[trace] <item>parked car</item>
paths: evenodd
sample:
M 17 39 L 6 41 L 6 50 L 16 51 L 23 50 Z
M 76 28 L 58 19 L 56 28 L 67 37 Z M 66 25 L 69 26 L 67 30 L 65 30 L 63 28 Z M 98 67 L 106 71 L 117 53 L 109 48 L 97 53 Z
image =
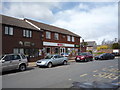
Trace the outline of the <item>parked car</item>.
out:
M 103 60 L 110 59 L 114 59 L 115 57 L 116 56 L 110 53 L 104 53 L 98 56 L 95 56 L 95 60 Z
M 61 56 L 68 57 L 70 55 L 67 53 L 62 53 Z
M 50 68 L 54 65 L 62 64 L 66 65 L 68 61 L 68 59 L 69 58 L 58 55 L 49 55 L 44 58 L 46 59 L 38 60 L 36 63 L 36 65 L 40 67 L 43 66 L 48 66 L 46 67 Z
M 7 71 L 11 70 L 18 69 L 21 71 L 25 71 L 28 65 L 28 61 L 26 57 L 24 56 L 26 55 L 20 54 L 4 54 L 6 55 L 2 55 L 0 58 L 0 63 L 2 63 L 2 65 L 0 67 L 2 70 L 3 71 Z
M 82 52 L 84 53 L 79 53 L 78 56 L 76 56 L 75 60 L 76 62 L 81 61 L 92 61 L 93 59 L 93 55 L 89 52 Z

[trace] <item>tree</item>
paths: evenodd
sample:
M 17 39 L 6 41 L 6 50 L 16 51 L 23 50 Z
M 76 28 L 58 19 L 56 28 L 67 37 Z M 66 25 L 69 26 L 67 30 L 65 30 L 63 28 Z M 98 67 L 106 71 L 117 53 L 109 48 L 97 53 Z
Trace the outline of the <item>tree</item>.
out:
M 112 49 L 120 49 L 120 44 L 118 43 L 113 43 L 112 45 Z
M 110 47 L 107 45 L 102 45 L 96 48 L 98 49 L 96 50 L 107 49 Z

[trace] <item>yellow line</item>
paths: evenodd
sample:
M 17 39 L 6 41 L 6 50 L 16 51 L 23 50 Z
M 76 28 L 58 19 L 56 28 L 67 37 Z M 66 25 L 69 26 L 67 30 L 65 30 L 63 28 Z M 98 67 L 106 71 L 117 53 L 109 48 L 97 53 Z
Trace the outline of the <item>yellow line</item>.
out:
M 86 76 L 88 74 L 83 74 L 81 75 L 79 76 L 81 77 Z
M 96 70 L 92 72 L 97 72 L 99 70 Z

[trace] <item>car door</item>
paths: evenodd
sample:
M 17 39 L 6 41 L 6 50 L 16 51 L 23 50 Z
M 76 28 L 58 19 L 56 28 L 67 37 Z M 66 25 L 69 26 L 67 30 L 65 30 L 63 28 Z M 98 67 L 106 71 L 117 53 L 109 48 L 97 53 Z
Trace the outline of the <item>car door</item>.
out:
M 17 69 L 19 65 L 20 61 L 21 63 L 21 59 L 20 55 L 16 54 L 14 55 L 12 55 L 11 68 L 12 69 Z
M 53 55 L 52 63 L 55 65 L 59 64 L 58 63 L 58 56 L 56 54 L 54 57 Z
M 2 62 L 2 69 L 3 71 L 7 71 L 11 69 L 11 57 L 12 59 L 11 55 L 7 55 L 1 60 L 4 60 L 4 62 Z
M 58 56 L 58 64 L 62 64 L 64 60 L 64 57 L 59 55 Z

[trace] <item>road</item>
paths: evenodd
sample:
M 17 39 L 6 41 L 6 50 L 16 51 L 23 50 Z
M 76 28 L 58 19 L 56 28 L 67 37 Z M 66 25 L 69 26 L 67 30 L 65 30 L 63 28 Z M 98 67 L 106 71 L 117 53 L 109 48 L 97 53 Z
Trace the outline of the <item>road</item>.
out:
M 119 74 L 118 74 L 120 71 L 118 68 L 118 62 L 120 58 L 117 58 L 113 60 L 109 60 L 95 61 L 96 60 L 89 62 L 71 62 L 67 65 L 64 65 L 56 66 L 52 68 L 41 68 L 35 67 L 31 68 L 29 67 L 27 71 L 21 72 L 16 71 L 10 72 L 5 73 L 2 77 L 2 88 L 77 88 L 98 88 L 118 88 L 118 85 L 120 85 L 120 83 L 118 79 L 119 78 Z

